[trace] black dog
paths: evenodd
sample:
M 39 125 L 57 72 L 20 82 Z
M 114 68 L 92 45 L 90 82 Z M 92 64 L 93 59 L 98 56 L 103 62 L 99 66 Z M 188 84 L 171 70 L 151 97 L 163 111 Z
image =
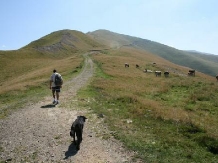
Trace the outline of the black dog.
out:
M 77 118 L 73 123 L 71 127 L 70 136 L 74 138 L 73 139 L 74 144 L 76 144 L 77 144 L 77 150 L 81 149 L 80 148 L 80 144 L 82 141 L 82 135 L 83 131 L 84 123 L 87 118 L 84 116 L 77 116 Z M 77 143 L 76 143 L 75 138 L 75 133 L 77 137 Z

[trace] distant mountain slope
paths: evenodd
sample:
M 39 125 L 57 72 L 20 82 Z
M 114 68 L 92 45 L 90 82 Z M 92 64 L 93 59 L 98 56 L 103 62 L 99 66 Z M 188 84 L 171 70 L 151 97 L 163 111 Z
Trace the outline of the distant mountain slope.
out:
M 218 56 L 213 54 L 206 53 L 195 51 L 185 51 L 194 56 L 196 56 L 205 60 L 212 61 L 210 62 L 218 63 Z
M 207 56 L 202 57 L 204 56 L 193 55 L 193 54 L 189 52 L 176 49 L 175 48 L 152 41 L 140 38 L 130 36 L 116 33 L 105 30 L 97 30 L 97 31 L 86 33 L 91 36 L 92 36 L 92 38 L 106 45 L 110 45 L 111 48 L 122 48 L 122 46 L 128 46 L 144 50 L 152 53 L 170 61 L 176 64 L 188 67 L 212 76 L 216 75 L 218 72 L 218 65 L 214 62 L 214 59 L 208 59 Z M 218 59 L 218 57 L 214 56 L 214 58 Z

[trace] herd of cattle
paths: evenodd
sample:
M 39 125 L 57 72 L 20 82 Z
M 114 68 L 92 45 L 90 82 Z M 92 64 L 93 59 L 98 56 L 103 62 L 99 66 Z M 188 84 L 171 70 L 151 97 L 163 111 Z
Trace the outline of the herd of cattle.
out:
M 161 76 L 161 73 L 163 72 L 159 71 L 154 71 L 154 75 L 155 73 L 156 77 Z M 144 69 L 143 72 L 146 73 L 153 73 L 153 71 L 152 70 Z M 169 72 L 167 71 L 165 71 L 164 74 L 165 77 L 168 77 L 169 76 Z M 125 63 L 125 67 L 129 67 L 129 64 L 127 63 Z M 136 68 L 139 68 L 139 66 L 140 65 L 136 64 Z
M 189 70 L 188 75 L 189 76 L 195 76 L 195 70 Z M 154 71 L 154 73 L 156 77 L 160 77 L 161 75 L 161 71 Z M 152 70 L 144 69 L 143 72 L 146 73 L 153 73 L 153 71 Z M 169 71 L 166 71 L 163 73 L 165 77 L 168 77 L 169 75 Z M 127 63 L 125 63 L 125 67 L 129 67 L 129 64 Z M 139 66 L 140 65 L 136 64 L 136 68 L 139 68 Z M 218 73 L 216 76 L 217 82 L 218 80 Z

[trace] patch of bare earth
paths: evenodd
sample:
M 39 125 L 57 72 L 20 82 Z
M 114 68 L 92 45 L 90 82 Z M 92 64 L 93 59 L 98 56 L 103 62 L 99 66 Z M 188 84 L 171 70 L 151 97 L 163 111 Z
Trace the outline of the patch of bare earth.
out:
M 134 153 L 125 149 L 122 144 L 111 136 L 106 140 L 99 136 L 99 133 L 110 133 L 106 126 L 102 123 L 102 119 L 94 115 L 90 115 L 88 109 L 77 109 L 76 92 L 82 87 L 86 85 L 93 74 L 94 69 L 92 60 L 87 56 L 84 70 L 76 77 L 64 84 L 60 98 L 61 104 L 54 107 L 51 103 L 52 98 L 47 96 L 44 100 L 34 104 L 29 104 L 24 108 L 14 113 L 7 118 L 0 120 L 0 162 L 47 162 L 45 163 L 54 162 L 93 163 L 107 163 L 137 162 L 132 160 Z M 77 151 L 69 134 L 71 125 L 78 115 L 85 115 L 89 114 L 89 119 L 86 122 L 84 127 L 83 140 L 81 144 L 81 149 Z M 74 102 L 75 104 L 75 108 L 68 108 L 69 101 Z

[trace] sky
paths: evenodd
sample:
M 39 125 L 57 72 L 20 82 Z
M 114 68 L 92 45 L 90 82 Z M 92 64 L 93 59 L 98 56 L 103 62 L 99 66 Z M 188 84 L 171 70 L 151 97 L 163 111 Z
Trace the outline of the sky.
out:
M 217 8 L 218 4 L 218 0 L 1 0 L 0 11 L 0 50 L 16 50 L 23 47 L 31 42 L 51 33 L 60 30 L 67 29 L 80 31 L 84 33 L 91 32 L 96 30 L 103 29 L 118 33 L 150 40 L 170 46 L 180 50 L 193 50 L 218 55 L 218 12 Z

